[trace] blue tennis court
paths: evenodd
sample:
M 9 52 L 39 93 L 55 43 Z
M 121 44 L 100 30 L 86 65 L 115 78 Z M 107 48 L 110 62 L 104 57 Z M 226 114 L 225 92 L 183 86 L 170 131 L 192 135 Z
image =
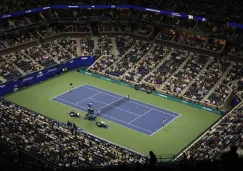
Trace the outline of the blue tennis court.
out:
M 165 117 L 166 119 L 166 126 L 179 116 L 181 115 L 176 113 L 159 108 L 155 106 L 138 101 L 134 100 L 130 96 L 130 98 L 122 101 L 122 103 L 119 103 L 112 107 L 100 113 L 99 117 L 104 119 L 126 127 L 135 131 L 143 133 L 150 136 L 154 134 L 162 128 L 162 124 Z M 79 110 L 87 113 L 87 104 L 91 102 L 96 110 L 106 106 L 122 98 L 123 96 L 89 85 L 81 85 L 70 92 L 66 92 L 50 99 L 52 100 Z

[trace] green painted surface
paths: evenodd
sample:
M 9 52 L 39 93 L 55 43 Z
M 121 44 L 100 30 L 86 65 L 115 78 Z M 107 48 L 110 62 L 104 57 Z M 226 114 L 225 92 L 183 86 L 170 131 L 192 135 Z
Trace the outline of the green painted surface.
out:
M 153 150 L 157 156 L 170 157 L 175 154 L 176 154 L 197 137 L 201 133 L 220 117 L 220 115 L 186 105 L 182 103 L 161 98 L 161 97 L 141 92 L 128 87 L 116 84 L 74 71 L 72 71 L 38 84 L 5 96 L 6 99 L 25 107 L 50 117 L 60 121 L 70 121 L 75 123 L 85 131 L 112 142 L 141 153 L 147 155 L 150 150 Z M 74 88 L 83 84 L 87 84 L 119 94 L 123 95 L 129 93 L 130 97 L 137 100 L 157 106 L 164 109 L 172 111 L 181 115 L 163 129 L 151 136 L 146 135 L 108 121 L 107 122 L 112 129 L 102 129 L 95 126 L 92 122 L 85 120 L 74 118 L 70 118 L 66 113 L 70 111 L 72 108 L 50 100 L 51 98 L 67 91 L 70 82 L 74 83 Z

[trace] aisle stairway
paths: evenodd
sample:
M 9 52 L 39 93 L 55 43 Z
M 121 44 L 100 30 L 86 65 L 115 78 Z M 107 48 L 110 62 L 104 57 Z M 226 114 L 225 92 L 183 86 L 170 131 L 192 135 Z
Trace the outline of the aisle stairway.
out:
M 111 38 L 112 42 L 113 52 L 115 56 L 119 55 L 119 53 L 116 43 L 116 38 L 114 37 Z
M 75 38 L 76 42 L 77 54 L 79 56 L 83 55 L 82 54 L 81 51 L 81 47 L 80 38 Z

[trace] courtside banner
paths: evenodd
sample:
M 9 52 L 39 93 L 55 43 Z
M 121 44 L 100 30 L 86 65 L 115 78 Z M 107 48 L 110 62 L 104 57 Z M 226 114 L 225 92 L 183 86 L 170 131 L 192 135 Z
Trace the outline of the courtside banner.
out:
M 35 72 L 19 78 L 0 85 L 0 97 L 10 93 L 24 87 L 38 83 L 48 79 L 49 78 L 53 77 L 63 72 L 63 71 L 67 71 L 75 69 L 80 67 L 84 67 L 91 66 L 94 62 L 94 57 L 92 56 L 82 56 L 64 62 L 54 66 Z

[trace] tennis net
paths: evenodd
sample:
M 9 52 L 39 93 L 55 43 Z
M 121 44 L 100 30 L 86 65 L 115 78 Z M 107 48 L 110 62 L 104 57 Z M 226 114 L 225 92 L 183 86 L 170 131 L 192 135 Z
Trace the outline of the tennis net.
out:
M 121 98 L 103 107 L 97 110 L 101 113 L 103 113 L 114 107 L 115 107 L 120 104 L 129 99 L 129 95 L 125 95 L 127 96 L 124 96 Z

